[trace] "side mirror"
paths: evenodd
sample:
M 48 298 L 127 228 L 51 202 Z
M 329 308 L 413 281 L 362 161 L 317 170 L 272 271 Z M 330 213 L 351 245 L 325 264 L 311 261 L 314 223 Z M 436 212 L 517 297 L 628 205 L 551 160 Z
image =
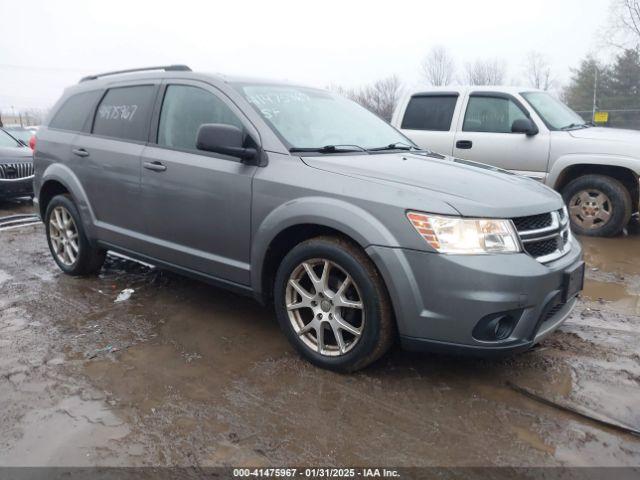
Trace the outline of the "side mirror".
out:
M 511 128 L 511 132 L 514 133 L 526 134 L 528 136 L 532 136 L 538 134 L 539 130 L 535 124 L 532 120 L 527 118 L 528 119 L 520 119 L 514 120 Z
M 196 145 L 197 149 L 236 157 L 245 162 L 249 162 L 256 159 L 258 153 L 256 149 L 244 147 L 244 140 L 245 134 L 241 129 L 235 126 L 224 124 L 202 124 L 198 130 Z

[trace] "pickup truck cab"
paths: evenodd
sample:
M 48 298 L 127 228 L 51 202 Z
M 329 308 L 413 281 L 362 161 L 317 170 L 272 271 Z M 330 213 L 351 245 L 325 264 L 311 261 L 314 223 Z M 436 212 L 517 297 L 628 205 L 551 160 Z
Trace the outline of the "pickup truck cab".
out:
M 529 88 L 505 87 L 451 87 L 425 88 L 410 92 L 401 99 L 392 118 L 392 124 L 420 146 L 444 154 L 491 165 L 536 179 L 560 192 L 568 206 L 573 230 L 578 234 L 596 236 L 613 236 L 621 232 L 638 209 L 640 166 L 640 131 L 597 127 L 585 122 L 578 114 L 546 92 Z

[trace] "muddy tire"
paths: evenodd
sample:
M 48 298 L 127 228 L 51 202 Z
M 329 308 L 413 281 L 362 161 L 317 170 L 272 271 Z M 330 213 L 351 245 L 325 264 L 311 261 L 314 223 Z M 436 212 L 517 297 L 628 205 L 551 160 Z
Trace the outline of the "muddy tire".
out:
M 301 355 L 316 366 L 340 372 L 352 372 L 363 368 L 381 357 L 391 346 L 395 337 L 395 328 L 390 300 L 382 278 L 372 262 L 361 248 L 342 238 L 327 236 L 308 240 L 299 244 L 288 253 L 278 268 L 274 288 L 275 309 L 280 326 L 289 341 Z
M 58 195 L 53 198 L 47 207 L 44 220 L 48 245 L 55 262 L 64 273 L 74 276 L 82 276 L 94 274 L 100 271 L 105 259 L 106 251 L 92 246 L 86 236 L 77 208 L 69 195 Z
M 580 235 L 610 237 L 619 234 L 628 223 L 632 215 L 631 195 L 620 181 L 604 175 L 584 175 L 573 180 L 562 190 L 562 194 L 569 211 L 573 231 Z

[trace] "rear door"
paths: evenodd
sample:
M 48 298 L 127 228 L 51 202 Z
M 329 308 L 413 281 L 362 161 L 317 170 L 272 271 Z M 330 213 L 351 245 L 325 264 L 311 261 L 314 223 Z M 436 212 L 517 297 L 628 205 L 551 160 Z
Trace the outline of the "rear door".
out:
M 516 119 L 531 118 L 527 109 L 520 101 L 511 95 L 497 92 L 474 92 L 467 97 L 455 137 L 453 154 L 458 157 L 499 167 L 542 180 L 546 174 L 550 145 L 549 133 L 544 126 L 536 122 L 540 131 L 537 135 L 529 136 L 519 133 L 511 133 L 511 126 Z
M 120 85 L 107 89 L 97 107 L 90 134 L 80 134 L 74 141 L 72 154 L 79 158 L 81 180 L 94 212 L 100 239 L 127 248 L 137 249 L 140 245 L 139 238 L 144 229 L 144 225 L 140 199 L 140 183 L 141 155 L 148 138 L 151 115 L 160 82 L 150 83 Z
M 400 123 L 400 127 L 403 133 L 421 147 L 446 155 L 452 155 L 455 124 L 452 119 L 457 118 L 458 105 L 458 92 L 432 92 L 413 95 L 409 100 Z
M 167 81 L 160 96 L 157 109 L 156 131 L 143 155 L 142 182 L 142 194 L 149 245 L 144 249 L 154 258 L 207 275 L 245 285 L 250 284 L 250 246 L 251 242 L 250 223 L 252 179 L 257 167 L 244 164 L 234 157 L 197 150 L 196 139 L 199 126 L 209 123 L 228 124 L 253 132 L 246 138 L 258 138 L 257 133 L 236 106 L 222 93 L 210 85 L 196 81 Z

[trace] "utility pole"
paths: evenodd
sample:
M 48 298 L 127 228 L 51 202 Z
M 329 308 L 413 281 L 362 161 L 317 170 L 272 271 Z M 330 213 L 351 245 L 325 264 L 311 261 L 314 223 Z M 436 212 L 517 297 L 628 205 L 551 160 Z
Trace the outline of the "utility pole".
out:
M 598 76 L 598 69 L 596 65 L 594 68 L 595 75 L 593 76 L 595 77 L 594 82 L 593 106 L 592 113 L 592 121 L 595 125 L 595 115 L 597 107 L 596 104 L 597 98 Z

